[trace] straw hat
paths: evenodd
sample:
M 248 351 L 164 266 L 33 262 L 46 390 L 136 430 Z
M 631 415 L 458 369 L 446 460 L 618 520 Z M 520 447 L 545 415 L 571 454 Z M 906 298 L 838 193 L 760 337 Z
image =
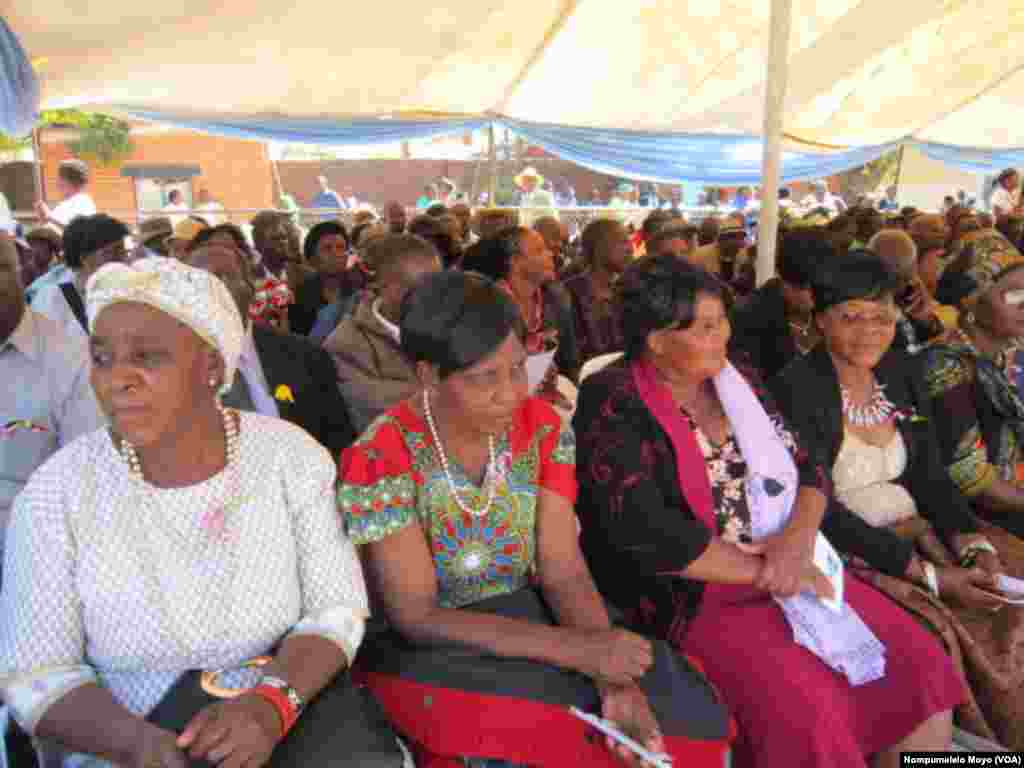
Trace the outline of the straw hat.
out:
M 523 186 L 523 181 L 527 178 L 533 178 L 537 180 L 537 185 L 540 186 L 544 184 L 545 179 L 532 165 L 524 169 L 513 179 L 516 186 L 522 188 Z
M 199 232 L 209 228 L 207 226 L 191 218 L 185 218 L 175 226 L 173 232 L 167 239 L 167 241 L 179 240 L 191 242 Z
M 28 242 L 35 240 L 42 240 L 48 242 L 55 252 L 59 252 L 62 248 L 62 238 L 54 229 L 48 226 L 44 226 L 35 228 L 26 234 L 24 239 Z
M 146 220 L 140 223 L 137 229 L 137 235 L 138 241 L 144 244 L 156 239 L 165 239 L 169 237 L 173 234 L 173 229 L 170 218 L 165 216 L 158 216 Z

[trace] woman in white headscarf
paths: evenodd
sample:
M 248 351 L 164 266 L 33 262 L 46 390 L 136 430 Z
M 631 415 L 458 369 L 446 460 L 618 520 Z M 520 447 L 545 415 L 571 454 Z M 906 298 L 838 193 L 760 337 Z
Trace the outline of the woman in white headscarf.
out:
M 363 637 L 368 598 L 358 560 L 334 510 L 335 467 L 327 452 L 302 431 L 281 420 L 225 409 L 217 397 L 234 378 L 244 330 L 229 290 L 213 276 L 170 259 L 152 258 L 103 268 L 89 280 L 87 302 L 91 334 L 92 384 L 112 427 L 82 436 L 36 472 L 13 507 L 0 601 L 0 692 L 21 727 L 45 743 L 56 742 L 73 754 L 64 765 L 118 764 L 138 768 L 187 768 L 193 758 L 231 768 L 265 765 L 304 707 L 352 661 Z M 242 695 L 207 705 L 190 718 L 180 734 L 145 719 L 191 671 L 233 668 L 258 655 L 274 653 L 257 684 Z

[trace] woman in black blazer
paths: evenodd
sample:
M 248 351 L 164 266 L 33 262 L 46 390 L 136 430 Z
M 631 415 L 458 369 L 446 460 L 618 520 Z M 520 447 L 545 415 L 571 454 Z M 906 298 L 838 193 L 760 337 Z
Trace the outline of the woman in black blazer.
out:
M 992 595 L 1000 572 L 1024 577 L 1024 543 L 1000 529 L 974 520 L 968 503 L 951 480 L 940 457 L 933 413 L 918 362 L 903 352 L 891 349 L 898 313 L 893 300 L 898 281 L 878 258 L 864 253 L 839 258 L 818 272 L 814 280 L 815 320 L 823 340 L 808 356 L 794 360 L 769 384 L 783 414 L 830 473 L 836 490 L 821 531 L 869 580 L 923 620 L 942 637 L 956 662 L 974 684 L 971 699 L 957 713 L 962 726 L 984 737 L 999 739 L 1012 749 L 1024 748 L 1024 659 L 1018 661 L 1010 651 L 1024 634 L 1024 609 L 1008 607 Z

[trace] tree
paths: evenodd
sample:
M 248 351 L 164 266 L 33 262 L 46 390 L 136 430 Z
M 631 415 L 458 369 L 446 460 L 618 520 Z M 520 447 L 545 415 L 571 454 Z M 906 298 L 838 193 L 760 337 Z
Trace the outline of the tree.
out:
M 36 128 L 57 127 L 75 129 L 78 137 L 68 143 L 69 149 L 77 156 L 94 164 L 102 166 L 116 164 L 131 154 L 134 148 L 130 136 L 130 127 L 127 122 L 101 114 L 70 109 L 42 111 Z M 0 133 L 0 151 L 12 151 L 31 146 L 31 137 L 10 137 Z
M 874 194 L 897 182 L 901 155 L 901 149 L 896 149 L 860 167 L 846 172 L 839 175 L 841 191 L 850 201 L 862 194 Z

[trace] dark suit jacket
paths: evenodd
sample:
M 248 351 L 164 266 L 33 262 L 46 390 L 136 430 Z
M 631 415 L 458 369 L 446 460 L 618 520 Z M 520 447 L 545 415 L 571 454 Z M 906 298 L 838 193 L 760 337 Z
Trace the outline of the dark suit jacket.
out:
M 559 346 L 554 360 L 560 373 L 576 384 L 582 364 L 576 333 L 571 298 L 562 285 L 551 281 L 542 287 L 542 295 L 544 302 L 544 312 L 545 322 L 557 327 L 559 332 Z
M 931 522 L 938 535 L 948 544 L 952 535 L 977 531 L 968 502 L 954 485 L 941 458 L 934 422 L 935 415 L 921 375 L 919 361 L 900 350 L 891 350 L 874 370 L 878 382 L 885 386 L 885 393 L 904 416 L 896 421 L 907 448 L 907 469 L 897 482 L 905 487 L 917 504 L 919 514 Z M 790 363 L 768 386 L 789 423 L 798 430 L 807 449 L 817 452 L 818 460 L 831 472 L 840 451 L 844 435 L 840 387 L 831 357 L 822 344 L 809 354 Z M 839 502 L 832 499 L 822 525 L 822 531 L 838 550 L 858 556 L 885 573 L 896 576 L 904 575 L 914 547 L 886 529 L 872 527 Z
M 275 397 L 280 417 L 304 429 L 329 450 L 335 458 L 356 439 L 356 435 L 345 404 L 337 388 L 335 368 L 328 354 L 305 339 L 291 334 L 283 334 L 257 324 L 253 326 L 253 339 L 271 395 Z M 280 386 L 288 386 L 294 403 L 276 396 Z

